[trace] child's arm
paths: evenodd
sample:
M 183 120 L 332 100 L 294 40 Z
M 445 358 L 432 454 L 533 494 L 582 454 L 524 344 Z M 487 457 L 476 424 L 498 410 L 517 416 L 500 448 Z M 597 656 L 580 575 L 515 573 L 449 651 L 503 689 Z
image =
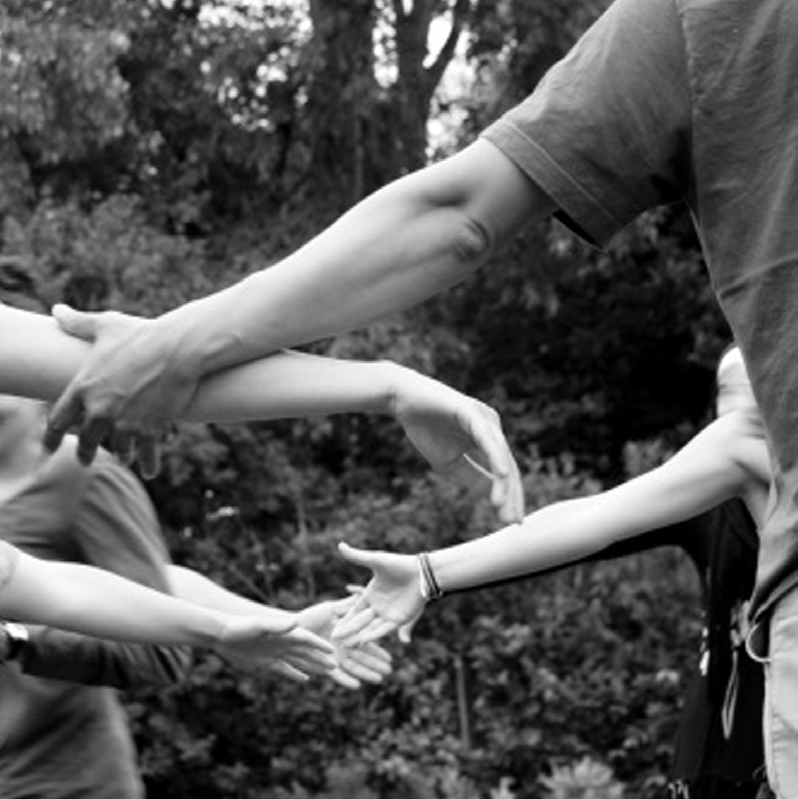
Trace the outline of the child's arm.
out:
M 518 471 L 495 412 L 482 403 L 423 375 L 389 362 L 362 362 L 338 360 L 291 351 L 285 351 L 213 374 L 204 379 L 186 407 L 181 410 L 181 418 L 196 421 L 240 421 L 250 419 L 272 419 L 354 412 L 378 413 L 395 416 L 416 448 L 436 470 L 448 473 L 460 472 L 471 477 L 489 472 L 493 483 L 492 499 L 506 522 L 521 518 L 523 511 L 523 495 Z M 88 342 L 64 334 L 52 318 L 0 306 L 0 392 L 51 400 L 57 397 L 80 367 L 91 348 Z M 98 315 L 108 324 L 137 326 L 148 322 L 118 315 Z
M 714 421 L 662 466 L 603 493 L 553 504 L 533 512 L 521 523 L 468 542 L 429 553 L 429 561 L 439 588 L 445 593 L 541 571 L 580 560 L 620 540 L 687 519 L 734 496 L 745 496 L 756 519 L 770 478 L 768 451 L 758 421 L 739 412 Z M 373 639 L 417 620 L 427 602 L 420 591 L 424 585 L 416 556 L 358 550 L 342 545 L 342 554 L 352 562 L 371 569 L 374 576 L 346 618 L 336 627 L 335 636 L 344 641 Z
M 5 542 L 0 542 L 0 616 L 20 621 L 57 627 L 103 638 L 159 644 L 179 644 L 211 648 L 223 655 L 256 666 L 271 665 L 275 657 L 297 665 L 301 671 L 322 673 L 336 667 L 332 656 L 333 648 L 324 640 L 304 630 L 296 629 L 297 618 L 291 614 L 267 617 L 262 614 L 242 616 L 209 609 L 155 591 L 100 569 L 79 564 L 44 561 L 26 555 Z

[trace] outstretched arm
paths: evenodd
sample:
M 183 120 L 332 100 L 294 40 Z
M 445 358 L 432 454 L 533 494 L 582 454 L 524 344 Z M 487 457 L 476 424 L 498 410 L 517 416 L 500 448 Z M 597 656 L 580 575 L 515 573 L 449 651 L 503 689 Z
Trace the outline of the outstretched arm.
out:
M 471 588 L 581 560 L 615 542 L 695 516 L 733 496 L 744 496 L 756 518 L 761 516 L 770 476 L 769 457 L 759 421 L 740 412 L 716 420 L 662 466 L 605 492 L 549 505 L 527 516 L 523 522 L 469 542 L 428 553 L 436 581 L 444 593 Z M 342 544 L 342 554 L 352 562 L 372 570 L 373 577 L 351 611 L 336 628 L 334 635 L 344 641 L 372 640 L 416 620 L 425 607 L 424 582 L 416 556 L 353 549 Z
M 265 618 L 258 616 L 241 616 L 209 609 L 155 591 L 100 569 L 79 564 L 44 561 L 28 556 L 6 543 L 0 541 L 0 614 L 4 617 L 37 624 L 42 624 L 113 640 L 134 641 L 158 644 L 181 644 L 211 648 L 231 659 L 245 661 L 252 665 L 268 665 L 272 660 L 276 637 L 283 641 L 294 638 L 286 647 L 303 659 L 303 670 L 322 673 L 335 667 L 332 657 L 333 648 L 325 641 L 304 630 L 295 630 L 297 620 L 292 616 Z
M 461 473 L 484 482 L 486 473 L 492 484 L 492 500 L 504 521 L 513 521 L 523 516 L 523 495 L 518 471 L 496 413 L 483 403 L 409 369 L 387 362 L 367 363 L 326 358 L 293 351 L 285 351 L 215 373 L 202 381 L 181 413 L 182 418 L 195 421 L 234 421 L 363 412 L 392 415 L 403 427 L 410 440 L 435 469 L 445 473 Z M 51 400 L 56 397 L 89 356 L 91 349 L 86 341 L 62 333 L 53 319 L 0 305 L 0 392 Z M 105 313 L 98 317 L 81 315 L 82 322 L 91 327 L 131 330 L 151 327 L 152 322 Z M 86 461 L 92 457 L 97 439 L 82 440 L 79 451 Z
M 195 571 L 181 566 L 169 565 L 168 570 L 171 587 L 174 595 L 185 600 L 221 611 L 238 615 L 259 616 L 275 622 L 293 619 L 299 629 L 307 631 L 326 640 L 330 638 L 334 623 L 343 616 L 354 601 L 352 596 L 341 600 L 320 602 L 293 614 L 273 608 L 243 597 L 228 590 Z M 361 686 L 363 682 L 379 683 L 391 672 L 391 658 L 389 653 L 375 642 L 360 647 L 351 647 L 341 644 L 334 644 L 335 668 L 328 672 L 328 676 L 342 686 L 355 689 Z M 276 641 L 274 670 L 291 677 L 305 665 L 297 658 L 282 658 L 278 646 L 280 642 Z
M 81 436 L 90 450 L 112 424 L 149 432 L 164 420 L 181 416 L 203 375 L 276 351 L 363 326 L 388 313 L 408 307 L 460 281 L 485 262 L 525 224 L 548 215 L 554 208 L 546 196 L 495 146 L 481 139 L 450 159 L 402 178 L 371 195 L 291 256 L 225 290 L 183 306 L 124 336 L 100 336 L 92 353 L 53 410 L 54 439 L 68 426 L 82 420 Z
M 294 346 L 357 328 L 398 310 L 409 307 L 459 282 L 489 260 L 522 226 L 552 213 L 554 204 L 496 147 L 482 138 L 454 156 L 397 180 L 366 198 L 303 247 L 279 263 L 254 274 L 229 289 L 172 311 L 158 322 L 181 344 L 180 362 L 186 357 L 201 374 L 283 347 Z

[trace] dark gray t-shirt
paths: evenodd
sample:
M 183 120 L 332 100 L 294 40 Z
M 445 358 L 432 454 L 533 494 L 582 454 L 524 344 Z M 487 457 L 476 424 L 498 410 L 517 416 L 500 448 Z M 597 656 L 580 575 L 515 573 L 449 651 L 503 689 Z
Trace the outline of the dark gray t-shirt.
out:
M 774 488 L 764 528 L 752 611 L 758 614 L 798 581 L 798 217 L 798 4 L 795 0 L 617 0 L 564 59 L 552 68 L 531 96 L 482 134 L 498 147 L 558 204 L 560 218 L 592 242 L 602 245 L 643 211 L 666 202 L 685 201 L 693 213 L 714 289 L 743 352 L 774 456 Z
M 166 683 L 179 679 L 188 663 L 187 652 L 177 647 L 151 647 L 105 641 L 47 628 L 32 628 L 31 639 L 19 663 L 0 665 L 0 795 L 5 799 L 34 796 L 43 799 L 142 799 L 144 792 L 138 770 L 136 754 L 123 710 L 113 688 L 89 688 L 62 680 L 123 687 L 148 683 Z M 92 564 L 161 591 L 169 590 L 164 568 L 169 559 L 154 510 L 137 478 L 103 450 L 89 468 L 79 465 L 75 455 L 74 439 L 70 438 L 21 491 L 0 506 L 0 537 L 35 557 Z M 0 559 L 9 549 L 0 546 Z M 32 674 L 59 679 L 42 679 Z

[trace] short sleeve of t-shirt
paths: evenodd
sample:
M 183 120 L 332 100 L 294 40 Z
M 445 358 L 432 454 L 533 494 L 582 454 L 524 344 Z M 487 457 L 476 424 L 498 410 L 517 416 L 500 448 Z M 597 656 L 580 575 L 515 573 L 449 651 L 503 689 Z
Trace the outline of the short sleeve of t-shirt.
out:
M 12 576 L 19 557 L 19 551 L 8 543 L 0 540 L 0 593 Z
M 170 560 L 155 511 L 145 490 L 137 478 L 108 452 L 101 450 L 91 467 L 78 510 L 73 522 L 73 534 L 81 550 L 85 562 L 120 575 L 159 591 L 169 592 L 165 569 Z
M 560 218 L 595 244 L 603 244 L 647 208 L 684 198 L 689 192 L 690 95 L 682 27 L 672 0 L 617 0 L 563 59 L 548 72 L 534 92 L 524 101 L 483 132 L 483 136 L 506 154 L 558 205 Z

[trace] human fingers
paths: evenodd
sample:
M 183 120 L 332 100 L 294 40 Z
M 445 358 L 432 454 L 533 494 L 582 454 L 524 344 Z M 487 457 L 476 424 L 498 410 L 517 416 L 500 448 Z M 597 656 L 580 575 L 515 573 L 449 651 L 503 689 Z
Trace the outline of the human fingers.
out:
M 338 545 L 339 553 L 348 561 L 353 564 L 373 571 L 376 553 L 371 550 L 358 549 L 342 541 Z
M 151 479 L 155 477 L 159 474 L 161 466 L 161 455 L 160 444 L 158 438 L 155 434 L 145 434 L 141 433 L 136 438 L 137 460 L 138 460 L 140 472 L 145 479 Z
M 408 644 L 411 642 L 413 629 L 418 619 L 414 619 L 414 620 L 405 624 L 400 626 L 397 632 L 397 636 L 400 642 L 404 644 Z
M 309 675 L 326 675 L 338 668 L 338 663 L 333 656 L 320 653 L 304 652 L 286 652 L 280 658 L 280 660 Z
M 276 636 L 287 636 L 298 631 L 296 617 L 292 615 L 286 616 L 282 615 L 274 617 L 271 614 L 258 619 L 259 623 L 267 635 Z
M 130 467 L 136 461 L 136 440 L 135 435 L 130 431 L 117 429 L 113 431 L 111 438 L 111 448 L 115 455 L 124 463 Z
M 335 622 L 344 616 L 350 609 L 354 607 L 363 589 L 362 586 L 347 585 L 346 588 L 348 595 L 334 600 L 328 600 L 330 610 L 331 620 Z
M 351 648 L 347 647 L 342 649 L 338 656 L 339 664 L 339 671 L 361 683 L 379 684 L 392 672 L 392 663 L 379 657 L 374 657 L 367 651 L 368 647 L 375 647 L 376 645 L 370 644 L 363 647 Z
M 397 630 L 397 623 L 377 617 L 376 617 L 358 633 L 356 640 L 358 644 L 363 645 L 373 642 Z
M 93 341 L 97 336 L 99 327 L 101 323 L 101 314 L 97 313 L 81 311 L 59 302 L 50 311 L 63 332 L 86 341 Z
M 517 523 L 523 519 L 525 511 L 523 484 L 520 472 L 514 459 L 510 463 L 510 471 L 505 475 L 495 475 L 482 465 L 471 455 L 464 453 L 463 459 L 466 469 L 479 474 L 491 481 L 491 491 L 490 500 L 502 521 L 509 524 Z
M 493 505 L 498 508 L 499 517 L 501 521 L 507 524 L 517 524 L 523 521 L 525 514 L 525 501 L 523 483 L 520 471 L 514 458 L 511 462 L 511 470 L 506 480 L 506 486 L 495 497 L 492 492 L 491 500 Z
M 473 445 L 486 459 L 488 466 L 483 472 L 489 474 L 492 482 L 491 501 L 498 510 L 503 521 L 520 521 L 523 517 L 523 494 L 519 470 L 503 432 L 499 415 L 491 408 L 480 403 L 478 413 L 471 415 L 465 427 Z M 472 465 L 480 467 L 473 457 L 466 455 Z
M 48 452 L 53 453 L 60 447 L 64 437 L 73 425 L 80 423 L 84 416 L 83 400 L 74 380 L 67 387 L 52 407 L 49 413 L 43 439 L 43 445 Z
M 392 659 L 389 653 L 376 643 L 370 643 L 360 646 L 343 648 L 341 656 L 342 664 L 348 671 L 356 671 L 361 678 L 376 682 L 380 681 L 386 676 L 390 674 L 393 668 Z
M 298 669 L 280 660 L 277 660 L 268 666 L 268 669 L 289 679 L 296 682 L 308 682 L 311 677 Z
M 337 643 L 348 645 L 353 643 L 358 639 L 361 632 L 364 629 L 375 619 L 376 615 L 374 611 L 367 603 L 364 598 L 360 607 L 356 607 L 351 610 L 339 621 L 334 626 L 331 635 L 331 639 Z
M 362 687 L 362 681 L 349 672 L 344 668 L 340 667 L 328 673 L 328 677 L 332 679 L 335 683 L 350 690 L 356 690 Z
M 308 630 L 297 627 L 291 629 L 289 634 L 284 636 L 283 644 L 286 650 L 294 652 L 305 652 L 316 655 L 332 656 L 335 651 L 334 645 L 324 638 Z
M 92 420 L 88 419 L 84 420 L 78 434 L 77 457 L 80 463 L 84 465 L 89 465 L 93 461 L 100 446 L 110 433 L 111 429 L 111 424 L 107 419 L 101 418 Z
M 342 662 L 337 672 L 357 682 L 358 688 L 363 683 L 367 683 L 376 685 L 384 681 L 385 675 L 380 672 L 377 672 L 363 665 L 351 658 L 348 658 Z

